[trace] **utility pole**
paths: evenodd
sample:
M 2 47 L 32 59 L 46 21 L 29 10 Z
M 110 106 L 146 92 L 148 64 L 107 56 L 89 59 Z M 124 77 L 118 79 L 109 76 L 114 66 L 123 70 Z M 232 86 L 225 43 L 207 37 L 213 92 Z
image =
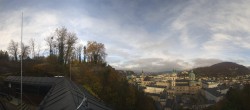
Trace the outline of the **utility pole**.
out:
M 72 58 L 70 56 L 70 63 L 69 61 L 70 65 L 70 81 L 71 79 L 71 60 Z
M 23 92 L 22 87 L 23 89 L 22 85 L 23 87 L 22 82 L 22 66 L 23 54 L 22 56 L 23 51 L 22 44 L 23 30 L 23 14 L 22 12 L 22 16 L 21 27 L 21 83 L 20 81 L 21 85 L 20 91 L 21 89 L 20 94 L 21 92 L 20 96 L 21 94 L 21 110 L 22 108 L 22 90 Z

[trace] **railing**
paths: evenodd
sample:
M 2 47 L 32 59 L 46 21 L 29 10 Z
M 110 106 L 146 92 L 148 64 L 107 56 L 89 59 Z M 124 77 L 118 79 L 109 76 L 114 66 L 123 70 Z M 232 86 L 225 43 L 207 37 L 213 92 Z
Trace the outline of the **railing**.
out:
M 87 101 L 87 97 L 86 99 L 85 95 L 83 99 L 77 108 L 76 110 L 77 110 L 85 103 L 84 107 L 88 107 Z
M 87 108 L 88 106 L 87 98 L 86 97 L 84 93 L 82 93 L 84 97 L 83 99 L 76 109 L 77 110 L 82 106 L 82 105 Z M 86 105 L 83 105 L 84 103 Z

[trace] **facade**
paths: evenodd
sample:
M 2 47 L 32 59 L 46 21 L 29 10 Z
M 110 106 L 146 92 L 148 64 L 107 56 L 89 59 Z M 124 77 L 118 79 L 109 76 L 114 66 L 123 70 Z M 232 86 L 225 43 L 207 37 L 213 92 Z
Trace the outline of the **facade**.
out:
M 165 91 L 165 86 L 146 86 L 146 88 L 144 90 L 145 93 L 151 93 L 158 94 L 163 93 L 164 89 Z
M 199 81 L 195 80 L 195 74 L 193 72 L 193 71 L 189 73 L 189 78 L 185 79 L 180 79 L 172 80 L 171 86 L 172 86 L 169 91 L 168 89 L 167 92 L 168 94 L 172 94 L 173 90 L 174 90 L 174 94 L 194 94 L 198 93 L 201 88 L 201 85 Z
M 202 88 L 213 88 L 217 87 L 219 83 L 214 81 L 208 80 L 203 80 L 202 83 Z
M 200 91 L 203 91 L 201 92 L 203 96 L 205 96 L 207 100 L 211 100 L 215 102 L 217 102 L 221 100 L 222 98 L 223 100 L 223 95 L 219 93 L 221 92 L 218 91 L 214 88 L 204 88 Z
M 171 87 L 171 81 L 160 81 L 155 83 L 156 86 L 160 86 L 164 87 L 168 89 Z
M 202 87 L 198 84 L 196 83 L 198 82 L 193 82 L 186 80 L 179 80 L 176 82 L 176 86 L 174 88 L 176 94 L 194 94 L 198 93 L 201 88 Z
M 206 97 L 208 100 L 213 100 L 211 101 L 217 102 L 221 100 L 221 98 L 222 100 L 224 96 L 228 91 L 229 90 L 228 87 L 227 87 L 224 85 L 220 85 L 220 86 L 212 88 L 202 88 L 201 91 L 202 95 Z

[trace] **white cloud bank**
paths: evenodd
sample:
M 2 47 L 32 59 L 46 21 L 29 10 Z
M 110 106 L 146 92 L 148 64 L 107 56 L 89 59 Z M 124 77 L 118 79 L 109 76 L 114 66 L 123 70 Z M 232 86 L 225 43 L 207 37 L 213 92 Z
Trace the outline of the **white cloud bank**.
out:
M 241 0 L 237 1 L 215 0 L 200 0 L 182 1 L 182 2 L 166 0 L 148 1 L 118 1 L 114 0 L 100 1 L 93 0 L 89 1 L 62 1 L 58 2 L 42 1 L 37 2 L 31 1 L 27 2 L 2 0 L 0 3 L 0 37 L 1 41 L 0 45 L 0 49 L 6 50 L 10 40 L 19 41 L 20 34 L 21 12 L 24 12 L 24 42 L 28 43 L 29 38 L 35 38 L 45 50 L 46 48 L 44 38 L 48 36 L 58 27 L 65 26 L 71 31 L 75 31 L 83 44 L 90 40 L 95 40 L 104 43 L 107 48 L 108 57 L 107 62 L 118 69 L 126 69 L 152 71 L 152 72 L 176 69 L 187 69 L 199 66 L 206 66 L 223 61 L 234 61 L 249 66 L 250 64 L 249 55 L 250 43 L 250 9 L 248 5 L 250 2 Z

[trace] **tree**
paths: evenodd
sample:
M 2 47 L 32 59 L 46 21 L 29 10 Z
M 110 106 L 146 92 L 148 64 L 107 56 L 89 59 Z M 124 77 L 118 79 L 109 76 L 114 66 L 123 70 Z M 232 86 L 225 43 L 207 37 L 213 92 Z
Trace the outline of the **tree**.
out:
M 59 55 L 58 56 L 58 60 L 60 64 L 63 64 L 65 59 L 64 60 L 64 55 L 65 51 L 64 53 L 65 45 L 65 44 L 67 33 L 67 29 L 64 27 L 60 28 L 57 28 L 56 31 L 57 40 L 56 38 L 57 42 Z
M 80 44 L 76 46 L 76 54 L 78 58 L 77 58 L 80 64 L 81 62 L 81 54 L 83 49 L 83 45 Z
M 4 55 L 4 59 L 8 61 L 9 59 L 9 55 L 7 51 L 5 51 Z
M 46 42 L 49 47 L 49 50 L 50 56 L 54 54 L 53 49 L 55 46 L 55 41 L 53 39 L 55 38 L 52 36 L 53 35 L 49 36 L 46 38 L 45 39 Z
M 105 48 L 104 44 L 100 43 L 98 43 L 95 41 L 88 41 L 87 46 L 87 50 L 86 48 L 88 59 L 88 61 L 93 62 L 97 64 L 97 63 L 101 63 L 105 62 L 105 58 L 107 54 L 105 52 Z
M 35 56 L 35 39 L 31 38 L 29 42 L 30 44 L 31 52 L 33 59 Z
M 69 33 L 71 32 L 67 33 L 66 40 L 66 48 L 65 59 L 65 63 L 68 62 L 68 61 L 72 55 L 72 54 L 74 47 L 75 44 L 78 38 L 77 38 L 75 33 Z
M 86 50 L 86 46 L 84 46 L 84 52 L 83 50 L 84 58 L 84 64 L 86 62 L 86 58 L 87 54 Z
M 17 57 L 19 52 L 18 46 L 18 42 L 16 42 L 12 40 L 11 40 L 8 47 L 9 53 L 14 57 L 15 61 L 17 61 Z
M 0 60 L 3 61 L 8 61 L 9 60 L 9 56 L 7 51 L 4 51 L 0 50 Z
M 37 47 L 37 52 L 36 56 L 39 57 L 40 56 L 41 46 L 39 43 Z
M 24 44 L 23 42 L 21 46 L 22 48 L 21 52 L 22 56 L 22 59 L 24 59 L 28 58 L 28 56 L 30 52 L 30 47 L 29 46 Z

